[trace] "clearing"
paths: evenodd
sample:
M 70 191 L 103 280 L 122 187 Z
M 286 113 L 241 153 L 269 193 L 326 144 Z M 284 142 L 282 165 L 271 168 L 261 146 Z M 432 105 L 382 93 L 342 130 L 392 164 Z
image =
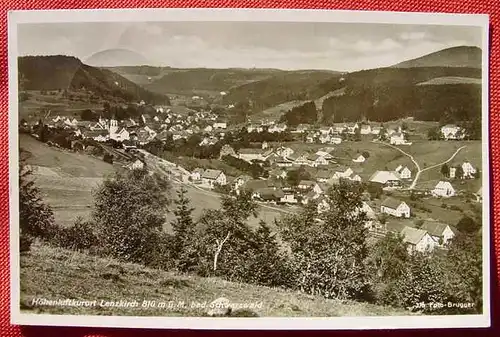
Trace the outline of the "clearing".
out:
M 223 296 L 233 303 L 261 303 L 255 311 L 260 317 L 293 316 L 322 317 L 349 316 L 367 316 L 410 315 L 410 312 L 400 309 L 350 301 L 342 302 L 280 289 L 226 281 L 215 277 L 204 278 L 192 275 L 180 274 L 147 268 L 140 265 L 120 262 L 110 259 L 105 259 L 71 251 L 37 244 L 33 245 L 31 252 L 21 255 L 20 261 L 21 311 L 28 313 L 91 315 L 158 316 L 203 316 L 207 309 L 190 307 L 192 303 L 208 303 Z M 144 300 L 160 302 L 184 301 L 185 306 L 172 309 L 158 308 L 119 308 L 97 306 L 85 307 L 31 306 L 32 299 L 41 296 L 47 299 L 66 299 L 108 301 L 137 301 L 142 304 Z

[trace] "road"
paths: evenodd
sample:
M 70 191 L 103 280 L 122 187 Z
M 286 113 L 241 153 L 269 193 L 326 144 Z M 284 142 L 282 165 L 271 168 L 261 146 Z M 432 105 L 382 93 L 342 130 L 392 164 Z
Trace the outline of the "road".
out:
M 428 167 L 423 169 L 422 170 L 420 166 L 413 156 L 401 149 L 391 144 L 386 143 L 382 142 L 377 142 L 384 145 L 385 145 L 394 149 L 400 152 L 406 156 L 409 157 L 412 162 L 413 162 L 417 169 L 417 174 L 416 172 L 415 177 L 408 189 L 409 190 L 410 190 L 414 189 L 422 172 L 438 167 L 442 165 L 451 161 L 462 149 L 466 147 L 465 145 L 457 149 L 450 158 L 445 161 Z

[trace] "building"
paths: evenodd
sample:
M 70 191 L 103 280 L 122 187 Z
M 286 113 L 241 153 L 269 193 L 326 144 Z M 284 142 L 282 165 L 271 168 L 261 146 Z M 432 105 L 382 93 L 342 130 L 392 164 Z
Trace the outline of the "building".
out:
M 233 187 L 236 191 L 237 190 L 242 186 L 245 185 L 248 181 L 253 180 L 251 179 L 253 178 L 248 175 L 242 175 L 237 177 L 236 177 L 233 183 Z
M 317 185 L 316 182 L 309 180 L 301 180 L 298 185 L 297 187 L 300 189 L 306 190 L 308 189 L 312 189 Z
M 293 193 L 288 191 L 283 191 L 284 195 L 280 200 L 281 203 L 287 203 L 296 204 L 298 201 Z
M 420 252 L 432 251 L 437 245 L 436 241 L 434 240 L 426 230 L 405 226 L 401 232 L 403 236 L 403 241 L 407 244 L 407 248 L 409 253 Z
M 315 154 L 311 154 L 313 155 L 309 155 L 307 158 L 309 161 L 309 166 L 316 167 L 320 166 L 324 166 L 328 165 L 328 160 L 326 159 L 322 156 Z
M 396 217 L 400 217 L 409 218 L 410 216 L 410 208 L 404 201 L 400 201 L 395 199 L 391 197 L 388 197 L 382 202 L 380 210 L 382 214 L 383 213 L 388 214 Z
M 449 181 L 439 181 L 437 185 L 435 187 L 431 192 L 432 195 L 438 197 L 451 197 L 455 195 L 455 190 Z
M 137 159 L 131 163 L 127 165 L 127 168 L 133 170 L 140 170 L 144 169 L 145 165 L 143 161 L 139 159 Z
M 338 144 L 342 143 L 342 137 L 339 135 L 335 134 L 330 136 L 330 144 Z
M 399 176 L 402 179 L 411 179 L 411 170 L 406 167 L 407 166 L 403 167 L 400 164 L 396 169 L 395 171 Z
M 398 132 L 394 132 L 390 137 L 390 144 L 395 145 L 410 145 L 412 144 L 406 141 L 404 133 Z
M 227 123 L 225 122 L 216 122 L 213 124 L 213 128 L 216 129 L 226 129 L 227 127 Z
M 443 126 L 442 126 L 440 130 L 442 135 L 445 140 L 452 140 L 463 139 L 464 137 L 463 133 L 461 129 L 461 128 L 456 125 L 452 124 L 448 124 Z
M 226 175 L 221 171 L 219 170 L 207 169 L 206 168 L 201 175 L 201 182 L 204 187 L 210 188 L 214 188 L 216 184 L 221 185 L 226 185 L 227 181 Z
M 201 180 L 201 176 L 203 172 L 203 169 L 199 168 L 197 168 L 192 171 L 190 176 L 192 181 L 199 181 Z
M 477 202 L 482 202 L 482 187 L 475 193 L 476 201 Z
M 354 172 L 351 168 L 347 167 L 337 167 L 332 177 L 334 179 L 349 179 Z
M 360 130 L 360 134 L 364 135 L 368 135 L 372 133 L 372 129 L 370 125 L 362 125 Z
M 250 162 L 253 160 L 265 160 L 264 156 L 263 155 L 263 150 L 259 148 L 243 148 L 238 151 L 238 158 L 246 161 Z
M 442 246 L 447 245 L 450 241 L 456 234 L 456 229 L 452 228 L 450 225 L 434 221 L 425 221 L 420 229 L 426 230 L 438 245 Z
M 254 191 L 252 197 L 260 199 L 263 201 L 270 202 L 278 203 L 279 202 L 285 197 L 285 193 L 280 188 L 268 187 L 269 188 L 264 188 L 258 189 Z
M 294 150 L 289 147 L 279 146 L 275 151 L 276 154 L 284 158 L 287 158 L 291 156 L 294 152 Z
M 398 175 L 394 172 L 390 171 L 377 171 L 370 177 L 369 182 L 379 183 L 385 186 L 386 187 L 392 187 L 399 186 L 400 184 L 400 179 Z
M 467 161 L 462 164 L 463 176 L 463 178 L 466 179 L 474 178 L 474 177 L 477 172 L 470 162 Z
M 276 124 L 269 127 L 268 130 L 269 133 L 278 133 L 283 132 L 287 129 L 287 125 L 284 123 L 279 123 L 281 124 Z
M 362 163 L 365 162 L 366 158 L 362 155 L 361 154 L 356 158 L 351 161 L 358 163 Z
M 250 133 L 255 132 L 259 133 L 264 131 L 263 126 L 259 124 L 251 124 L 247 126 L 247 132 Z

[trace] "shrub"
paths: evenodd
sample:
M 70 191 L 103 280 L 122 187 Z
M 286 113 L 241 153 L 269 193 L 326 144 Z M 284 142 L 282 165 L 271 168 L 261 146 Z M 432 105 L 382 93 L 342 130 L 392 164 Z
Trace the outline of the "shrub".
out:
M 108 163 L 113 164 L 113 155 L 109 154 L 110 153 L 105 153 L 103 157 L 103 161 L 104 161 Z
M 62 227 L 58 230 L 54 240 L 57 245 L 61 247 L 78 251 L 95 250 L 99 247 L 98 243 L 98 239 L 93 230 L 95 225 L 90 222 L 84 222 L 82 218 L 78 218 L 73 226 L 66 228 Z

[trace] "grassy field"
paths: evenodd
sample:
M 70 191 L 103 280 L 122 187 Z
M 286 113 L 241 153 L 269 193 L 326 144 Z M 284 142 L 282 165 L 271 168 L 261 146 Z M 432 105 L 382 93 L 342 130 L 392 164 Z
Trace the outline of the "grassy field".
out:
M 425 82 L 418 83 L 417 85 L 434 85 L 455 84 L 476 84 L 481 85 L 482 81 L 480 78 L 463 77 L 453 76 L 449 76 L 445 77 L 440 77 L 434 78 Z
M 71 251 L 35 244 L 31 251 L 20 258 L 21 266 L 21 311 L 28 313 L 91 315 L 166 316 L 203 316 L 207 309 L 190 307 L 192 303 L 209 303 L 218 298 L 223 297 L 234 303 L 262 303 L 254 311 L 260 316 L 274 317 L 279 316 L 308 316 L 319 317 L 354 316 L 411 315 L 406 310 L 355 302 L 340 302 L 274 288 L 229 282 L 218 278 L 205 278 L 189 275 L 179 275 L 174 273 L 151 269 L 136 264 L 122 263 L 113 260 L 94 257 Z M 97 306 L 85 307 L 32 306 L 31 300 L 40 297 L 51 299 L 66 299 L 108 301 L 128 300 L 141 303 L 145 300 L 158 302 L 184 301 L 185 306 L 171 309 L 161 308 L 118 308 Z

